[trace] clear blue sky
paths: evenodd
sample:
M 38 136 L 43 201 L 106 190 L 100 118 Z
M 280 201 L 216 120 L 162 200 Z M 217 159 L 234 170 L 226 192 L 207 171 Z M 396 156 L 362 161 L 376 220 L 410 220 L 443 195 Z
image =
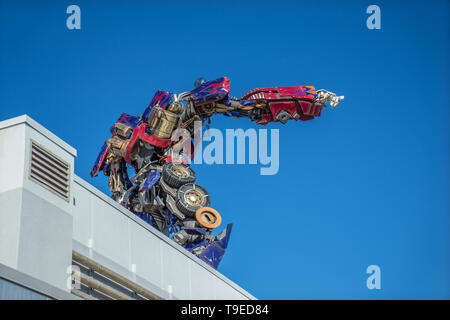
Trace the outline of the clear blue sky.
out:
M 103 141 L 109 137 L 109 128 L 121 113 L 141 114 L 158 88 L 179 92 L 189 90 L 198 76 L 212 79 L 227 75 L 231 80 L 231 91 L 236 97 L 257 86 L 312 85 L 346 95 L 338 110 L 327 108 L 318 119 L 308 122 L 290 122 L 286 125 L 272 124 L 267 128 L 280 128 L 280 170 L 276 176 L 259 176 L 259 165 L 196 165 L 198 182 L 210 191 L 213 206 L 223 215 L 224 223 L 235 222 L 230 245 L 219 270 L 258 298 L 269 299 L 311 299 L 450 298 L 449 157 L 449 5 L 447 1 L 316 1 L 275 1 L 271 3 L 238 1 L 191 2 L 107 1 L 0 1 L 0 121 L 26 113 L 77 149 L 76 174 L 108 194 L 106 177 L 90 178 L 89 171 Z M 219 129 L 259 127 L 248 120 L 216 116 L 211 126 Z M 66 27 L 66 7 L 75 3 L 81 7 L 81 30 L 70 31 Z M 373 3 L 381 7 L 381 30 L 367 30 L 365 9 Z M 373 264 L 381 266 L 381 290 L 367 290 L 366 285 L 366 267 Z

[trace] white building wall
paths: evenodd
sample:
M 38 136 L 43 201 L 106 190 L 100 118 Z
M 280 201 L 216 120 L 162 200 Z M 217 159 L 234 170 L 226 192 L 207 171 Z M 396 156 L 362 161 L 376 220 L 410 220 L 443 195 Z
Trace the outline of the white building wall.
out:
M 187 299 L 255 299 L 251 295 L 218 272 L 130 212 L 77 176 L 75 176 L 73 193 L 75 198 L 73 232 L 74 248 L 81 248 L 91 258 L 97 261 L 99 256 L 104 258 L 103 264 L 117 272 L 130 278 L 134 277 L 138 283 L 144 286 L 150 285 L 166 298 Z
M 56 287 L 67 291 L 66 282 L 67 277 L 66 270 L 71 263 L 72 240 L 67 236 L 72 234 L 72 207 L 69 202 L 57 197 L 47 189 L 29 179 L 31 149 L 31 141 L 34 141 L 68 163 L 70 167 L 71 176 L 73 176 L 74 159 L 77 151 L 26 115 L 6 121 L 0 122 L 0 263 L 47 282 Z

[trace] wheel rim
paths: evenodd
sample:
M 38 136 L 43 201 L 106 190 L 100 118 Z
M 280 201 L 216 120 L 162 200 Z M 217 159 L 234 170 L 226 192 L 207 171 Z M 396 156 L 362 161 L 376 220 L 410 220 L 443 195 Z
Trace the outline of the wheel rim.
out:
M 199 220 L 200 219 L 203 223 L 211 224 L 213 224 L 217 221 L 217 217 L 210 212 L 203 212 L 200 216 Z
M 184 195 L 185 200 L 189 205 L 194 206 L 198 206 L 202 205 L 204 197 L 199 191 L 195 190 L 191 189 L 193 190 L 188 190 Z
M 182 178 L 186 178 L 190 176 L 190 175 L 189 171 L 185 168 L 181 166 L 173 166 L 171 169 L 172 172 L 177 176 Z
M 200 225 L 209 229 L 212 229 L 218 227 L 221 223 L 222 219 L 219 213 L 215 209 L 208 207 L 202 207 L 197 210 L 197 211 L 195 216 Z

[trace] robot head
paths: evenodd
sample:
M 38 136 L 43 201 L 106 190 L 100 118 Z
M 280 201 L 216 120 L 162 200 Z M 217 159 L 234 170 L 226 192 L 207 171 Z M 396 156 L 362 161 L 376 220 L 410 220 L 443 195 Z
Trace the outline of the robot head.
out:
M 194 88 L 196 88 L 200 86 L 201 85 L 207 81 L 202 77 L 199 77 L 194 83 Z

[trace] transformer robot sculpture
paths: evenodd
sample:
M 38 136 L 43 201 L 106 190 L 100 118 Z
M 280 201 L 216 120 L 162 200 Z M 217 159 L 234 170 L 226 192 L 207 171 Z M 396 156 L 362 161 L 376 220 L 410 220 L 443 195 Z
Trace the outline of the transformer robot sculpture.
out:
M 196 81 L 193 90 L 179 94 L 158 90 L 150 103 L 141 116 L 134 116 L 123 113 L 110 130 L 112 137 L 104 143 L 90 173 L 93 178 L 102 170 L 109 178 L 109 187 L 112 192 L 112 198 L 149 223 L 163 233 L 213 267 L 217 268 L 227 247 L 232 225 L 228 223 L 227 228 L 214 237 L 211 231 L 221 224 L 221 215 L 210 206 L 210 198 L 206 189 L 196 183 L 196 175 L 185 159 L 193 159 L 195 151 L 192 141 L 196 131 L 215 114 L 221 114 L 233 117 L 246 117 L 259 124 L 265 125 L 270 122 L 280 122 L 284 124 L 290 120 L 298 120 L 307 121 L 319 116 L 327 103 L 335 108 L 343 97 L 325 90 L 317 90 L 312 86 L 257 88 L 248 92 L 240 99 L 229 95 L 230 79 L 224 77 L 207 82 L 201 78 Z M 130 180 L 127 171 L 127 164 L 134 168 L 136 173 Z M 178 129 L 184 129 L 189 135 L 180 136 L 173 133 Z

